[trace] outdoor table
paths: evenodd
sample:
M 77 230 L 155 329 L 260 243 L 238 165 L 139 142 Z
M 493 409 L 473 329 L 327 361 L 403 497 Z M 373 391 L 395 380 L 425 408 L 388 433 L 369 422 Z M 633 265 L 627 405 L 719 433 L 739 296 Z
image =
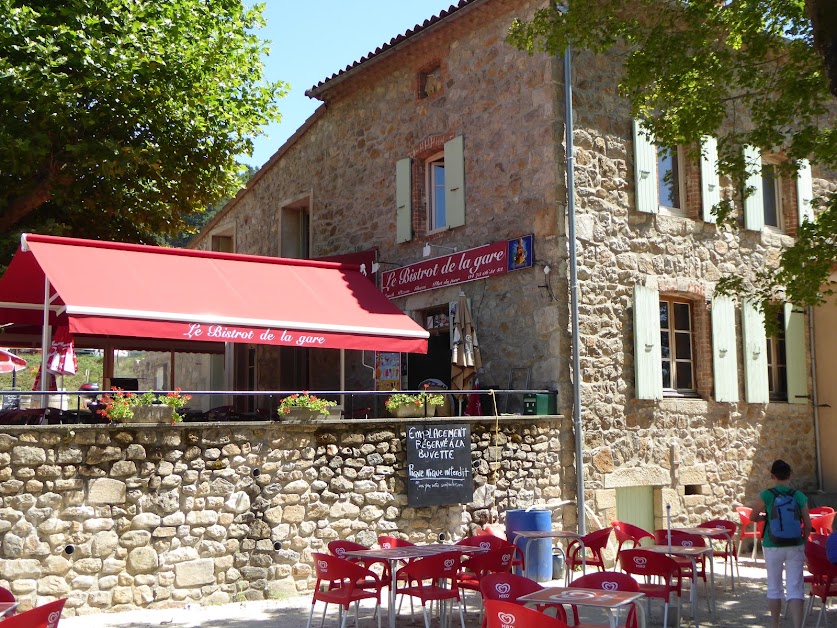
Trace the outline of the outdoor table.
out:
M 580 544 L 580 550 L 582 558 L 582 573 L 586 575 L 586 561 L 584 544 L 581 535 L 577 533 L 565 531 L 514 531 L 515 536 L 514 544 L 520 546 L 517 539 L 527 539 L 535 541 L 547 539 L 551 542 L 555 539 L 562 540 L 578 541 Z M 566 576 L 565 581 L 568 585 L 570 578 L 570 571 L 566 559 L 566 555 L 563 549 L 558 545 L 558 549 L 564 557 L 565 569 Z M 527 570 L 530 563 L 529 558 L 529 553 L 532 543 L 528 543 L 524 552 L 524 562 Z M 524 576 L 528 574 L 524 572 Z
M 344 555 L 348 557 L 361 558 L 370 558 L 388 561 L 391 577 L 388 605 L 389 623 L 390 628 L 395 628 L 395 617 L 396 579 L 397 563 L 447 552 L 457 552 L 461 554 L 474 554 L 485 553 L 488 549 L 472 546 L 437 543 L 439 544 L 417 545 L 404 547 L 371 549 L 346 551 Z
M 19 604 L 16 602 L 0 602 L 0 617 L 7 616 L 5 615 L 9 614 L 17 608 Z
M 709 554 L 710 560 L 714 561 L 714 548 L 712 548 L 712 541 L 721 539 L 727 541 L 732 542 L 732 538 L 727 530 L 722 528 L 716 528 L 699 526 L 697 527 L 680 527 L 672 528 L 672 530 L 677 530 L 685 533 L 699 535 L 707 539 L 708 546 L 713 549 Z M 735 583 L 734 565 L 731 565 L 730 573 L 731 573 L 731 588 L 734 592 Z M 711 571 L 715 571 L 713 566 Z M 714 605 L 714 596 L 713 598 L 713 607 Z
M 690 603 L 692 607 L 693 618 L 695 623 L 695 628 L 699 628 L 697 596 L 698 579 L 697 564 L 697 558 L 704 554 L 710 556 L 710 594 L 711 600 L 710 611 L 714 619 L 715 613 L 714 584 L 714 562 L 712 559 L 713 552 L 711 546 L 707 547 L 694 547 L 675 545 L 651 545 L 647 546 L 643 546 L 642 549 L 664 554 L 689 558 L 692 564 L 693 574 L 692 585 L 690 593 Z
M 617 628 L 619 610 L 644 597 L 644 593 L 639 592 L 617 591 L 571 587 L 547 587 L 538 591 L 519 597 L 517 601 L 535 604 L 565 604 L 603 609 L 608 614 L 610 628 Z M 637 614 L 639 628 L 646 628 L 646 620 L 644 610 L 639 602 L 635 606 Z

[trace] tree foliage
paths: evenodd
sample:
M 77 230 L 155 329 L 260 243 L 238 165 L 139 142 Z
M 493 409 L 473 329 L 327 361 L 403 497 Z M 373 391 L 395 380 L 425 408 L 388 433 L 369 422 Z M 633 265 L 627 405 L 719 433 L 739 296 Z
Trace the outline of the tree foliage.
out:
M 235 156 L 252 152 L 252 140 L 267 122 L 278 119 L 277 101 L 286 92 L 285 84 L 264 82 L 262 58 L 267 46 L 253 30 L 263 25 L 262 5 L 246 8 L 241 0 L 0 0 L 0 232 L 11 236 L 24 230 L 146 243 L 181 231 L 192 212 L 202 211 L 235 191 L 242 169 Z
M 570 43 L 573 48 L 611 54 L 622 62 L 619 92 L 629 101 L 633 116 L 638 117 L 661 145 L 697 145 L 702 136 L 711 135 L 718 137 L 719 167 L 745 195 L 745 165 L 741 146 L 750 145 L 787 157 L 792 171 L 797 160 L 806 158 L 827 172 L 837 168 L 837 139 L 833 123 L 837 93 L 837 2 L 830 0 L 672 0 L 571 0 L 539 10 L 530 21 L 515 20 L 507 39 L 522 50 L 562 54 Z M 837 195 L 830 193 L 818 198 L 817 223 L 800 228 L 797 243 L 783 253 L 780 269 L 762 269 L 753 282 L 729 277 L 722 285 L 757 297 L 763 308 L 781 297 L 800 304 L 817 305 L 830 293 L 827 280 L 837 258 Z M 733 222 L 731 198 L 717 207 L 721 224 Z

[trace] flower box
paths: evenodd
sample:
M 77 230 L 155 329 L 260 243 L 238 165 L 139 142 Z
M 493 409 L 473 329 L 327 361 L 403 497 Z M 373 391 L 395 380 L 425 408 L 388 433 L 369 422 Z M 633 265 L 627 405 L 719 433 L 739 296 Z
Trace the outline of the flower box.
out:
M 397 407 L 394 412 L 390 411 L 395 417 L 402 418 L 416 418 L 425 417 L 425 408 L 423 405 L 419 406 L 412 404 L 404 404 Z M 427 405 L 427 412 L 426 416 L 431 417 L 435 416 L 436 405 Z
M 126 422 L 135 423 L 171 423 L 173 418 L 174 407 L 161 404 L 155 404 L 153 405 L 139 405 L 134 407 L 133 412 L 133 417 Z

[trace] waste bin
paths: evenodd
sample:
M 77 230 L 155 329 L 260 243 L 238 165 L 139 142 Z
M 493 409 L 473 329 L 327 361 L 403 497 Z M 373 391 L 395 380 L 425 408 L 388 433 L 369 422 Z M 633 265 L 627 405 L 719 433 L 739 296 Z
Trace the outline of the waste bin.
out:
M 530 579 L 540 582 L 552 580 L 552 539 L 521 539 L 517 544 L 524 553 L 525 560 L 526 574 Z M 515 542 L 517 531 L 552 531 L 552 515 L 550 510 L 528 509 L 506 510 L 506 531 L 508 541 Z M 534 544 L 529 548 L 529 543 Z

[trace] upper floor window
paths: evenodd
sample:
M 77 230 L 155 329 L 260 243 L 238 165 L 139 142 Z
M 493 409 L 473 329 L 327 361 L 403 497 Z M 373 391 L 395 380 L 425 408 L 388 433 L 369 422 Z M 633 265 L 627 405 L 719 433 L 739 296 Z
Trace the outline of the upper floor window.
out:
M 764 225 L 782 229 L 783 227 L 782 204 L 782 182 L 776 165 L 768 162 L 763 162 L 761 172 L 762 186 L 761 190 L 764 213 Z
M 778 332 L 773 336 L 766 339 L 766 352 L 769 396 L 771 400 L 787 400 L 787 366 L 784 311 L 778 314 Z
M 427 190 L 428 222 L 427 220 L 428 231 L 433 231 L 446 227 L 445 186 L 445 164 L 444 153 L 440 153 L 426 161 Z
M 660 206 L 676 211 L 681 211 L 685 210 L 683 201 L 685 197 L 683 189 L 684 178 L 682 172 L 683 157 L 682 159 L 682 147 L 657 147 L 657 169 L 659 202 Z

